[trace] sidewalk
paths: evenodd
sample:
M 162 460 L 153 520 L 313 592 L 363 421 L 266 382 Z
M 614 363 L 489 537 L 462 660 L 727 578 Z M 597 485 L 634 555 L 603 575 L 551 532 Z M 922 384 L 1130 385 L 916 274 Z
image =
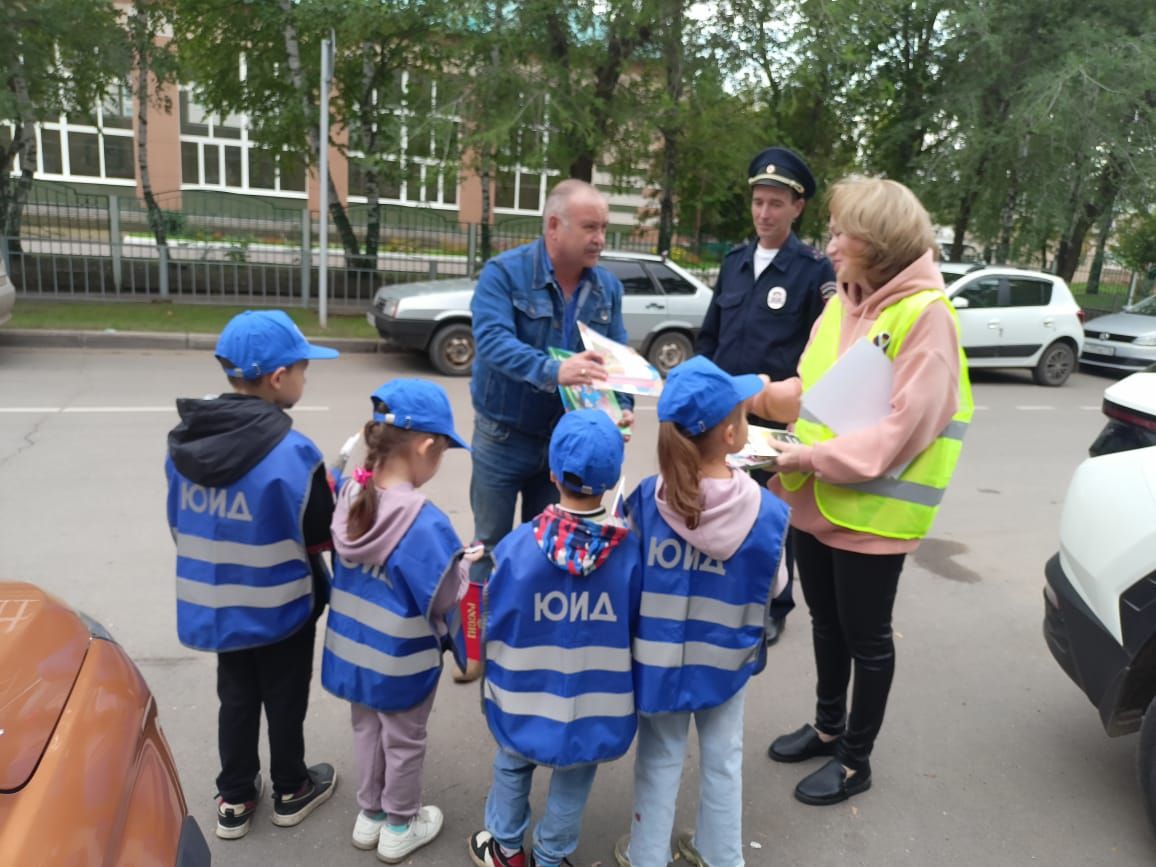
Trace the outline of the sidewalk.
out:
M 217 334 L 169 332 L 99 331 L 41 329 L 18 329 L 0 327 L 0 346 L 120 349 L 212 350 L 216 346 Z M 328 338 L 314 336 L 309 339 L 334 348 L 344 353 L 381 353 L 396 351 L 385 341 L 380 339 Z

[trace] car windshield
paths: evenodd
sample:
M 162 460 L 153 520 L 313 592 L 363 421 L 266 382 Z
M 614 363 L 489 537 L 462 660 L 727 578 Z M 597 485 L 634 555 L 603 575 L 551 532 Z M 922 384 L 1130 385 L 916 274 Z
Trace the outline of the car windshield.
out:
M 1156 316 L 1156 296 L 1150 296 L 1145 298 L 1133 305 L 1124 308 L 1125 312 L 1142 315 Z

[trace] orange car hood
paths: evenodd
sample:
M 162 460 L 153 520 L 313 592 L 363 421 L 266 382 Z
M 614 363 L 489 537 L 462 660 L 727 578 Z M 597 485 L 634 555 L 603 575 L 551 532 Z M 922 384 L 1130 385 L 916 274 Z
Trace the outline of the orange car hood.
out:
M 35 770 L 53 733 L 92 640 L 89 629 L 79 617 L 53 597 L 27 583 L 0 583 L 0 793 L 14 792 L 26 784 Z

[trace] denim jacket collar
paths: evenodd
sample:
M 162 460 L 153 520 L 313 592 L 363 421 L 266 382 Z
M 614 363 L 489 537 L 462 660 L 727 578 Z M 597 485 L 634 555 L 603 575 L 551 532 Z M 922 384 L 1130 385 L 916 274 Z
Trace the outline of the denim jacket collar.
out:
M 553 265 L 545 245 L 544 237 L 540 237 L 534 242 L 535 248 L 533 255 L 533 287 L 541 289 L 549 289 L 556 284 L 556 277 Z M 585 268 L 580 278 L 578 290 L 584 282 L 589 285 L 590 290 L 580 313 L 586 313 L 603 298 L 603 289 L 596 270 L 592 268 Z

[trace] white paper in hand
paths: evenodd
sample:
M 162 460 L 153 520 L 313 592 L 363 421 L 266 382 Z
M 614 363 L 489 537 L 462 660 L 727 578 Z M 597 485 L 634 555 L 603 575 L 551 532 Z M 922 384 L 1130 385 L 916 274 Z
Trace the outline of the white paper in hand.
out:
M 876 425 L 890 414 L 893 373 L 892 363 L 883 350 L 866 338 L 862 338 L 851 346 L 822 377 L 818 382 L 803 394 L 801 415 L 819 421 L 840 436 Z

